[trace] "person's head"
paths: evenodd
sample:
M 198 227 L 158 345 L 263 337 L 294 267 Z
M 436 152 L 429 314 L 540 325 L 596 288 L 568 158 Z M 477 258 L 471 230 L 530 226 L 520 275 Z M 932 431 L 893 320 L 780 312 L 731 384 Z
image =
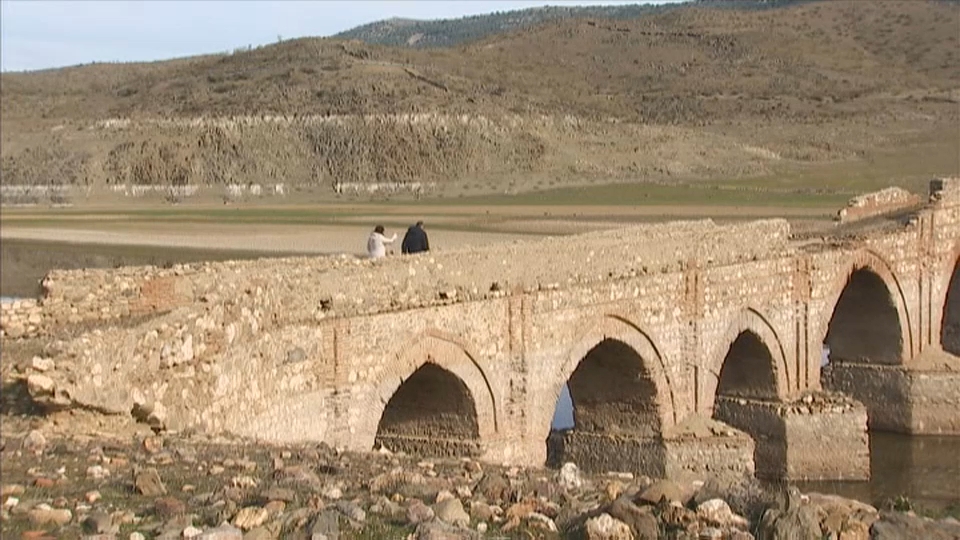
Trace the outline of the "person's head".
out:
M 424 222 L 422 220 L 418 220 L 416 223 L 416 227 L 420 228 L 422 227 Z
M 384 226 L 380 225 L 376 225 L 374 229 L 374 232 L 381 234 L 384 234 L 385 230 Z

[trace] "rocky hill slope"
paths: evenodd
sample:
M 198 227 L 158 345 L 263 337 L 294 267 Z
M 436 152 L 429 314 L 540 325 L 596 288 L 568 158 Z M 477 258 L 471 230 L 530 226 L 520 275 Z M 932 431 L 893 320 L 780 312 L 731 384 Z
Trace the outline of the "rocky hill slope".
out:
M 688 7 L 692 4 L 714 8 L 726 8 L 742 10 L 769 9 L 784 7 L 815 0 L 688 0 L 682 3 L 656 4 L 569 6 L 546 6 L 507 11 L 498 11 L 487 14 L 451 19 L 425 20 L 394 18 L 377 21 L 352 28 L 333 36 L 338 39 L 357 40 L 373 44 L 414 48 L 450 47 L 489 37 L 498 34 L 530 28 L 552 21 L 588 18 L 615 19 L 631 19 Z
M 349 183 L 468 185 L 499 192 L 512 183 L 520 190 L 533 179 L 554 183 L 669 180 L 768 173 L 784 161 L 800 163 L 857 158 L 871 148 L 950 129 L 960 118 L 960 4 L 938 1 L 842 1 L 799 3 L 770 10 L 733 10 L 694 5 L 627 20 L 581 18 L 555 21 L 456 47 L 418 50 L 334 39 L 298 39 L 245 52 L 140 64 L 100 64 L 37 72 L 2 74 L 2 184 L 175 185 L 248 183 L 328 186 Z
M 548 6 L 491 13 L 454 19 L 424 20 L 393 18 L 362 25 L 337 34 L 335 38 L 350 40 L 359 40 L 367 43 L 415 48 L 450 47 L 507 32 L 530 28 L 551 21 L 592 17 L 608 19 L 629 19 L 682 7 L 678 5 L 645 5 L 589 6 Z

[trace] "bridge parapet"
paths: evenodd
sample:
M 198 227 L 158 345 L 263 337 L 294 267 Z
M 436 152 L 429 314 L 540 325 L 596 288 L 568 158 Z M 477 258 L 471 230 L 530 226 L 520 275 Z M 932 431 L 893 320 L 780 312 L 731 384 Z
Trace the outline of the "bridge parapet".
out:
M 942 207 L 947 207 L 960 206 L 960 177 L 950 177 L 931 180 L 929 201 Z
M 2 330 L 13 337 L 42 332 L 49 327 L 88 322 L 112 322 L 128 316 L 156 314 L 195 304 L 208 304 L 229 300 L 256 309 L 272 311 L 275 321 L 285 323 L 323 320 L 502 297 L 647 273 L 668 272 L 687 264 L 708 265 L 769 257 L 787 247 L 790 227 L 784 220 L 768 220 L 721 227 L 709 220 L 641 225 L 624 229 L 469 249 L 433 252 L 425 255 L 396 257 L 374 261 L 351 256 L 305 257 L 179 264 L 171 268 L 147 267 L 53 271 L 43 281 L 44 293 L 39 303 L 39 322 L 23 325 L 20 317 L 5 316 Z

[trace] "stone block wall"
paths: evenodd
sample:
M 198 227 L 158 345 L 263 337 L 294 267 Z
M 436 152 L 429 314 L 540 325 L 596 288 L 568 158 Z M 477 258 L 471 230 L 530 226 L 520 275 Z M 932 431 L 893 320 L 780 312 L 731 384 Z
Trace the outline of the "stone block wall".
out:
M 786 426 L 782 417 L 782 408 L 778 403 L 726 398 L 717 399 L 715 418 L 751 435 L 755 442 L 754 462 L 757 476 L 763 478 L 784 478 L 787 472 L 787 441 Z
M 936 212 L 921 222 L 927 239 L 925 253 L 931 276 L 924 298 L 933 306 L 929 324 L 929 334 L 923 337 L 935 346 L 939 346 L 955 355 L 960 355 L 960 209 L 960 178 L 939 179 L 931 183 L 931 196 Z M 947 305 L 948 299 L 951 303 L 950 309 L 938 308 Z
M 590 472 L 604 472 L 608 471 L 629 472 L 645 475 L 655 478 L 665 477 L 667 464 L 664 442 L 660 437 L 640 437 L 629 434 L 595 433 L 572 430 L 563 432 L 551 433 L 547 444 L 551 447 L 547 455 L 555 460 L 551 465 L 558 466 L 566 462 L 576 463 L 581 469 Z
M 35 335 L 40 332 L 44 322 L 44 316 L 43 309 L 36 299 L 24 299 L 0 303 L 0 337 L 16 338 Z
M 704 479 L 710 477 L 722 477 L 737 478 L 750 477 L 755 474 L 755 442 L 750 436 L 737 430 L 730 430 L 729 434 L 720 434 L 704 437 L 684 437 L 668 438 L 664 440 L 664 453 L 667 458 L 663 476 L 681 481 Z
M 869 448 L 867 434 L 867 412 L 864 406 L 851 400 L 835 399 L 824 402 L 808 394 L 806 399 L 789 403 L 724 398 L 717 401 L 717 418 L 752 435 L 756 445 L 754 457 L 757 477 L 772 479 L 811 480 L 832 479 L 867 479 L 870 473 Z
M 887 366 L 845 362 L 841 364 L 830 364 L 823 369 L 824 384 L 831 389 L 850 396 L 867 406 L 868 426 L 870 430 L 908 432 L 912 421 L 909 403 L 909 386 L 907 373 L 901 366 Z
M 799 480 L 864 480 L 870 477 L 870 459 L 866 409 L 862 404 L 853 403 L 813 409 L 802 404 L 788 408 L 783 418 L 787 440 L 786 470 L 783 478 Z
M 20 300 L 19 306 L 5 310 L 0 326 L 5 336 L 24 337 L 41 334 L 57 328 L 84 323 L 107 323 L 116 322 L 123 318 L 165 311 L 191 303 L 195 300 L 190 279 L 202 271 L 202 264 L 164 269 L 149 266 L 110 269 L 54 270 L 47 275 L 42 283 L 44 291 L 40 299 Z M 30 316 L 29 324 L 24 325 L 23 312 Z
M 922 200 L 920 196 L 899 188 L 892 187 L 875 192 L 858 196 L 850 200 L 847 206 L 838 212 L 837 218 L 841 223 L 845 223 L 882 215 L 911 208 L 920 204 Z
M 908 406 L 910 413 L 910 423 L 906 432 L 920 434 L 960 435 L 960 373 L 950 370 L 909 370 L 907 374 L 907 385 Z
M 548 439 L 548 465 L 557 466 L 566 462 L 576 463 L 583 470 L 595 472 L 618 471 L 645 475 L 656 478 L 665 477 L 682 481 L 715 477 L 740 478 L 754 475 L 754 440 L 741 431 L 727 428 L 725 433 L 694 434 L 660 437 L 644 437 L 621 434 L 579 432 L 575 430 L 551 433 Z
M 931 202 L 944 206 L 956 206 L 960 205 L 960 177 L 949 177 L 931 180 L 930 184 L 929 197 Z
M 913 369 L 901 366 L 882 366 L 844 363 L 839 365 L 831 365 L 824 369 L 825 380 L 830 387 L 854 397 L 866 405 L 871 430 L 916 434 L 960 435 L 960 374 L 948 368 L 942 369 Z

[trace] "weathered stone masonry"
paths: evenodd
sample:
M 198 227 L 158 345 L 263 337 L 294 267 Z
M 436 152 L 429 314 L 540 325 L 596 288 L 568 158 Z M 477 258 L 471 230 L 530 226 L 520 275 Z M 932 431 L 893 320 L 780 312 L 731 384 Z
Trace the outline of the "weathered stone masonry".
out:
M 137 405 L 159 410 L 168 429 L 226 430 L 275 441 L 318 440 L 365 451 L 377 445 L 428 453 L 471 454 L 514 463 L 543 464 L 555 403 L 563 385 L 570 381 L 577 427 L 556 442 L 588 468 L 620 468 L 663 474 L 698 474 L 723 468 L 791 478 L 863 477 L 868 469 L 866 427 L 918 433 L 960 433 L 960 376 L 953 368 L 959 312 L 957 265 L 960 254 L 960 179 L 933 181 L 930 202 L 901 221 L 883 218 L 871 225 L 868 208 L 857 222 L 815 239 L 792 239 L 787 222 L 772 220 L 720 227 L 709 221 L 662 224 L 532 242 L 372 261 L 309 258 L 180 266 L 168 270 L 57 272 L 48 277 L 41 312 L 48 323 L 124 309 L 154 316 L 130 328 L 106 327 L 63 345 L 47 385 L 34 385 L 36 397 L 60 405 L 80 404 L 126 415 Z M 822 380 L 865 404 L 821 395 L 821 349 L 826 340 L 832 356 Z M 97 289 L 78 294 L 88 277 L 96 275 Z M 844 460 L 822 463 L 823 451 L 844 455 Z

